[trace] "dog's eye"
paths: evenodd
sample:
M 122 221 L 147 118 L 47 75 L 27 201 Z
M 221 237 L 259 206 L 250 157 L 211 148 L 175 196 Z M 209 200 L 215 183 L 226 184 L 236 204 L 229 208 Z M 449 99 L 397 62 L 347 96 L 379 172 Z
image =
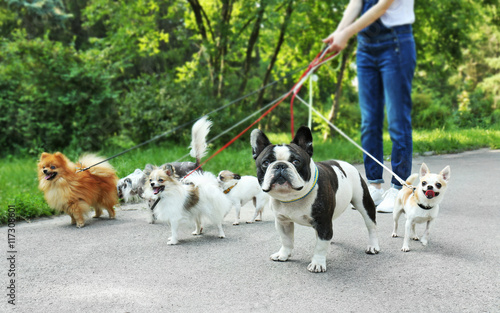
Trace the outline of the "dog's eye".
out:
M 161 184 L 164 180 L 163 179 L 159 179 L 159 181 Z
M 298 166 L 302 163 L 298 160 L 293 160 L 292 163 L 294 166 Z
M 436 186 L 439 190 L 442 186 L 440 183 L 436 183 Z
M 422 186 L 426 186 L 427 184 L 426 180 L 425 182 L 424 180 L 422 183 Z
M 56 167 L 54 166 L 50 166 L 50 167 L 53 171 Z
M 262 167 L 267 168 L 269 166 L 270 162 L 267 160 L 265 160 L 264 162 L 263 160 Z

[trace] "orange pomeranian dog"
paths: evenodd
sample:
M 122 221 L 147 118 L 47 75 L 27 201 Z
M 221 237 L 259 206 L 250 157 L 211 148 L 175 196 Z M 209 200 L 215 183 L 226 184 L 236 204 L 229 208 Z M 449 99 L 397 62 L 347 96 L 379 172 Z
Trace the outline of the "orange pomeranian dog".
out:
M 85 171 L 76 173 L 78 168 L 84 168 L 104 160 L 94 155 L 85 155 L 81 157 L 78 163 L 78 167 L 59 151 L 54 154 L 45 153 L 44 151 L 41 155 L 38 165 L 39 189 L 43 191 L 48 205 L 54 209 L 70 215 L 72 224 L 76 224 L 78 228 L 83 227 L 85 223 L 85 215 L 91 211 L 91 206 L 95 211 L 95 218 L 101 217 L 102 209 L 107 210 L 111 219 L 115 217 L 114 205 L 118 203 L 117 191 L 116 187 L 118 179 L 113 168 L 109 163 L 105 162 L 95 166 Z

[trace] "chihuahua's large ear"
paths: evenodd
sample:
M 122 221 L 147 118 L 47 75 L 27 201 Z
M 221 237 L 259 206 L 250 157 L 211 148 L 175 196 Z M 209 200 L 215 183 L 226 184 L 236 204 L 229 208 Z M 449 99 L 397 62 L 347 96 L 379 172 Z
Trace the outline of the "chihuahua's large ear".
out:
M 172 164 L 166 163 L 161 166 L 161 169 L 169 176 L 175 176 L 175 170 Z
M 154 168 L 152 164 L 146 164 L 144 169 L 143 172 L 146 176 L 149 176 L 153 170 Z
M 297 131 L 295 136 L 292 142 L 300 147 L 304 150 L 312 157 L 313 153 L 313 144 L 312 146 L 313 138 L 311 132 L 309 128 L 305 126 L 301 126 Z
M 420 177 L 424 177 L 425 176 L 430 172 L 429 169 L 425 163 L 422 163 L 420 170 Z
M 254 159 L 258 159 L 257 158 L 260 154 L 267 146 L 271 145 L 271 143 L 267 137 L 262 131 L 258 129 L 254 129 L 251 134 L 251 138 L 250 138 L 252 149 L 252 154 Z
M 448 182 L 450 178 L 451 173 L 451 169 L 449 165 L 445 167 L 440 173 L 440 174 L 446 182 Z

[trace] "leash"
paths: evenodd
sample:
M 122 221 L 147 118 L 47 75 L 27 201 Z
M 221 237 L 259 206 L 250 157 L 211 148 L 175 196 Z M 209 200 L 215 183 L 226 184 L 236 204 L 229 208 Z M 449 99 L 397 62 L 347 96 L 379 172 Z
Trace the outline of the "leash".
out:
M 170 130 L 156 136 L 148 140 L 114 155 L 103 160 L 90 166 L 84 168 L 80 168 L 75 172 L 77 173 L 85 171 L 93 167 L 103 163 L 134 150 L 159 139 L 163 137 L 171 134 L 197 121 L 200 117 L 192 120 L 176 127 Z M 224 109 L 249 97 L 279 82 L 293 75 L 306 67 L 301 67 L 279 79 L 272 82 L 243 96 L 232 101 L 227 104 L 215 109 L 208 113 L 203 116 L 208 116 Z M 223 133 L 217 137 L 213 138 L 212 141 L 219 137 L 223 135 Z M 238 124 L 237 125 L 241 124 L 241 122 Z
M 329 47 L 328 44 L 313 60 L 309 65 L 306 71 L 302 75 L 299 79 L 299 82 L 294 85 L 293 90 L 293 95 L 290 102 L 291 127 L 291 134 L 292 140 L 295 134 L 294 127 L 294 113 L 293 106 L 294 100 L 304 83 L 308 79 L 311 74 L 315 72 L 318 67 L 339 55 L 339 51 L 333 53 L 326 57 L 324 57 Z
M 237 123 L 228 128 L 211 139 L 207 141 L 207 145 L 211 143 L 220 137 L 224 135 L 247 121 L 255 115 L 270 107 L 270 106 L 274 104 L 274 102 L 272 102 L 251 114 Z M 186 157 L 190 156 L 190 153 L 188 153 L 183 156 L 174 162 L 179 162 L 186 158 Z
M 227 143 L 214 153 L 207 159 L 203 162 L 196 168 L 184 176 L 184 179 L 203 166 L 213 158 L 228 147 L 238 139 L 266 116 L 273 110 L 290 95 L 294 93 L 294 97 L 296 96 L 304 82 L 309 76 L 312 73 L 320 66 L 325 63 L 337 56 L 338 56 L 339 52 L 336 52 L 329 56 L 325 58 L 324 57 L 328 47 L 319 53 L 316 57 L 309 65 L 307 69 L 301 76 L 298 82 L 294 85 L 292 89 L 277 99 L 272 103 L 276 102 L 258 118 L 246 128 Z M 293 100 L 292 102 L 292 116 L 291 114 L 292 126 L 293 124 Z M 293 125 L 292 127 L 292 134 L 293 132 Z
M 299 96 L 296 98 L 308 107 L 321 118 L 331 127 L 346 139 L 354 145 L 360 150 L 368 156 L 383 168 L 393 175 L 400 184 L 404 186 L 413 190 L 413 186 L 409 185 L 389 168 L 379 161 L 373 156 L 348 136 L 341 130 L 332 123 L 320 113 L 313 107 Z
M 184 179 L 203 166 L 213 158 L 228 147 L 238 139 L 245 133 L 261 120 L 279 105 L 285 99 L 292 93 L 292 90 L 287 93 L 276 100 L 275 99 L 276 103 L 273 105 L 267 110 L 258 118 L 246 128 L 227 143 L 214 153 L 207 159 L 203 162 L 196 168 L 183 177 L 185 178 Z

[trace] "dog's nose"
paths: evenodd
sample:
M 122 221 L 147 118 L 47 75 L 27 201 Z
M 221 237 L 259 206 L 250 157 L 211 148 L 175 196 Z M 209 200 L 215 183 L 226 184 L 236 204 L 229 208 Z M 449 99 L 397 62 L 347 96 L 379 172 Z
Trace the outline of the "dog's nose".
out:
M 433 190 L 433 186 L 432 185 L 428 185 L 427 190 Z
M 48 170 L 47 169 L 43 169 L 43 173 L 46 174 L 48 173 Z
M 283 170 L 287 168 L 286 164 L 284 163 L 279 163 L 275 165 L 275 169 Z
M 150 187 L 154 187 L 155 184 L 153 183 L 149 184 L 152 186 Z

